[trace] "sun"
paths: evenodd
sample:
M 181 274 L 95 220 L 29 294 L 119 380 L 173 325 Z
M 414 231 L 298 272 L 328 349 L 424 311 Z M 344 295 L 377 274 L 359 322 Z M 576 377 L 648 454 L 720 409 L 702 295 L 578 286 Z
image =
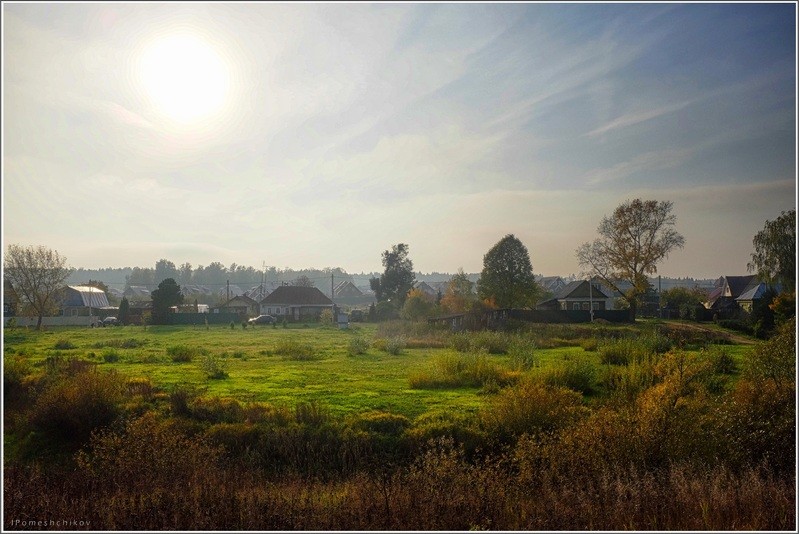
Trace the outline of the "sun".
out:
M 217 114 L 223 110 L 228 96 L 230 81 L 230 74 L 224 60 L 211 44 L 198 36 L 187 33 L 181 33 L 159 37 L 150 42 L 141 53 L 139 65 L 139 79 L 145 92 L 152 103 L 162 114 L 175 121 L 182 123 L 193 123 Z

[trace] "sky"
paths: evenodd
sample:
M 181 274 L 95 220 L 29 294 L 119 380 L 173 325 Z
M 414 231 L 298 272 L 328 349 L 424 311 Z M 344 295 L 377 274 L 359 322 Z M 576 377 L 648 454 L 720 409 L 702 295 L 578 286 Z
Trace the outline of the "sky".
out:
M 658 266 L 663 276 L 706 278 L 745 274 L 754 235 L 782 212 L 796 208 L 796 4 L 694 4 L 220 3 L 3 3 L 3 138 L 3 244 L 42 245 L 57 250 L 74 268 L 151 267 L 161 258 L 197 266 L 212 263 L 303 268 L 340 267 L 351 273 L 382 271 L 381 252 L 406 242 L 417 272 L 480 272 L 485 253 L 506 234 L 514 234 L 527 247 L 535 273 L 548 276 L 580 274 L 575 249 L 596 238 L 600 220 L 631 199 L 670 201 L 685 243 Z

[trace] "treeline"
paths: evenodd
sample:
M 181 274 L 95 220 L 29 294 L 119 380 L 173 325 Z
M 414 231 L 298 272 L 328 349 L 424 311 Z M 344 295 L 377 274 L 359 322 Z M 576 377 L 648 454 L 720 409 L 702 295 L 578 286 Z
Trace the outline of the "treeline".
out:
M 66 281 L 71 284 L 84 283 L 90 280 L 96 280 L 104 283 L 107 287 L 123 291 L 131 286 L 143 286 L 150 290 L 155 289 L 161 281 L 172 277 L 179 285 L 201 285 L 216 289 L 223 287 L 228 283 L 247 289 L 263 283 L 291 283 L 301 279 L 308 281 L 323 289 L 329 288 L 332 274 L 336 283 L 343 281 L 353 281 L 353 277 L 341 268 L 305 269 L 279 268 L 269 265 L 265 270 L 247 266 L 233 264 L 226 266 L 220 262 L 213 262 L 206 266 L 200 265 L 195 267 L 188 263 L 178 265 L 168 260 L 162 259 L 157 262 L 153 268 L 141 267 L 108 268 L 94 269 L 76 268 Z

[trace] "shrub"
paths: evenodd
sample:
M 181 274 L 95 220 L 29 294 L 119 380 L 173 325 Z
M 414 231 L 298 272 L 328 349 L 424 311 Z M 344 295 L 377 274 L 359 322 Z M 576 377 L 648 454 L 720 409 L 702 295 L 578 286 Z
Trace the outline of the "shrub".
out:
M 536 348 L 536 343 L 531 339 L 518 337 L 509 344 L 508 352 L 510 359 L 510 365 L 512 369 L 519 371 L 528 371 L 537 365 L 537 359 L 534 352 Z
M 737 365 L 734 358 L 729 353 L 727 349 L 722 347 L 715 346 L 703 350 L 704 356 L 708 358 L 711 364 L 714 373 L 729 375 L 735 373 L 737 370 Z
M 549 386 L 538 381 L 524 380 L 514 386 L 501 390 L 490 405 L 482 410 L 481 416 L 490 433 L 503 438 L 550 431 L 570 425 L 586 413 L 586 409 L 581 406 L 582 396 L 578 393 L 569 389 Z
M 104 362 L 109 363 L 114 363 L 118 361 L 120 357 L 119 353 L 115 350 L 110 348 L 106 348 L 102 354 L 102 358 Z
M 406 348 L 407 344 L 406 338 L 403 336 L 394 336 L 386 340 L 385 351 L 392 355 L 399 355 Z
M 331 416 L 328 409 L 316 401 L 309 402 L 300 402 L 295 407 L 295 421 L 299 424 L 303 424 L 311 426 L 320 426 L 329 421 Z
M 203 356 L 200 366 L 209 379 L 223 379 L 229 376 L 227 372 L 228 364 L 227 360 L 223 359 L 221 356 L 213 354 L 207 354 Z
M 302 343 L 298 340 L 294 338 L 288 338 L 279 341 L 273 352 L 284 357 L 284 359 L 300 361 L 308 361 L 321 359 L 321 356 L 316 355 L 314 352 L 314 348 L 309 344 Z
M 593 364 L 587 361 L 581 359 L 579 360 L 571 360 L 555 367 L 549 369 L 544 373 L 543 378 L 544 382 L 549 385 L 563 387 L 585 394 L 591 394 L 594 390 L 594 384 L 596 376 L 596 370 Z
M 364 338 L 360 336 L 351 338 L 348 344 L 348 354 L 351 356 L 361 355 L 366 353 L 369 347 L 368 341 Z
M 208 354 L 207 350 L 196 347 L 192 347 L 187 345 L 175 345 L 167 348 L 167 354 L 171 357 L 172 361 L 177 363 L 182 362 L 189 362 L 196 357 L 202 356 Z
M 471 339 L 469 334 L 465 332 L 454 333 L 450 338 L 450 346 L 455 350 L 459 352 L 468 352 L 471 348 Z
M 599 342 L 597 338 L 587 338 L 589 339 L 584 339 L 580 341 L 580 346 L 587 352 L 594 352 L 598 350 Z
M 360 414 L 351 424 L 353 428 L 364 431 L 393 435 L 401 435 L 410 425 L 410 421 L 406 416 L 383 412 L 368 412 L 370 413 Z
M 497 385 L 506 385 L 515 380 L 516 375 L 507 372 L 488 360 L 485 352 L 474 354 L 456 355 L 448 354 L 440 355 L 435 359 L 431 370 L 413 373 L 409 378 L 410 387 L 416 389 L 429 389 L 467 387 L 482 387 L 490 383 Z
M 77 346 L 67 339 L 62 338 L 55 342 L 54 349 L 57 350 L 68 350 L 77 348 Z
M 57 448 L 61 445 L 79 445 L 87 442 L 92 431 L 98 428 L 107 426 L 113 422 L 119 414 L 124 384 L 120 377 L 114 373 L 87 372 L 63 375 L 49 385 L 37 398 L 29 417 L 29 421 L 34 429 L 40 432 L 46 446 Z

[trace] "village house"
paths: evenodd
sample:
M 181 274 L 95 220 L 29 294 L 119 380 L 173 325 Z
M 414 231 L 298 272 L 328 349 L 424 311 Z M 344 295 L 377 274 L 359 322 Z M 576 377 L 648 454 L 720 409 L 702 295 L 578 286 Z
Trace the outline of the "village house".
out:
M 259 315 L 260 311 L 260 305 L 256 300 L 244 295 L 240 295 L 230 299 L 230 300 L 221 305 L 216 307 L 213 309 L 214 313 L 235 313 L 241 316 L 252 317 Z
M 315 287 L 289 286 L 280 286 L 260 302 L 260 314 L 272 315 L 279 319 L 284 318 L 295 321 L 306 320 L 317 320 L 324 310 L 333 310 L 333 301 Z
M 557 293 L 553 297 L 538 304 L 536 308 L 542 310 L 603 310 L 612 309 L 612 299 L 602 291 L 598 285 L 593 283 L 589 285 L 588 281 L 575 281 L 566 285 Z
M 703 303 L 705 308 L 719 314 L 722 317 L 732 317 L 743 311 L 751 314 L 754 303 L 763 298 L 768 288 L 767 284 L 759 280 L 755 274 L 745 276 L 722 276 L 717 280 L 714 289 L 709 293 L 707 301 Z

